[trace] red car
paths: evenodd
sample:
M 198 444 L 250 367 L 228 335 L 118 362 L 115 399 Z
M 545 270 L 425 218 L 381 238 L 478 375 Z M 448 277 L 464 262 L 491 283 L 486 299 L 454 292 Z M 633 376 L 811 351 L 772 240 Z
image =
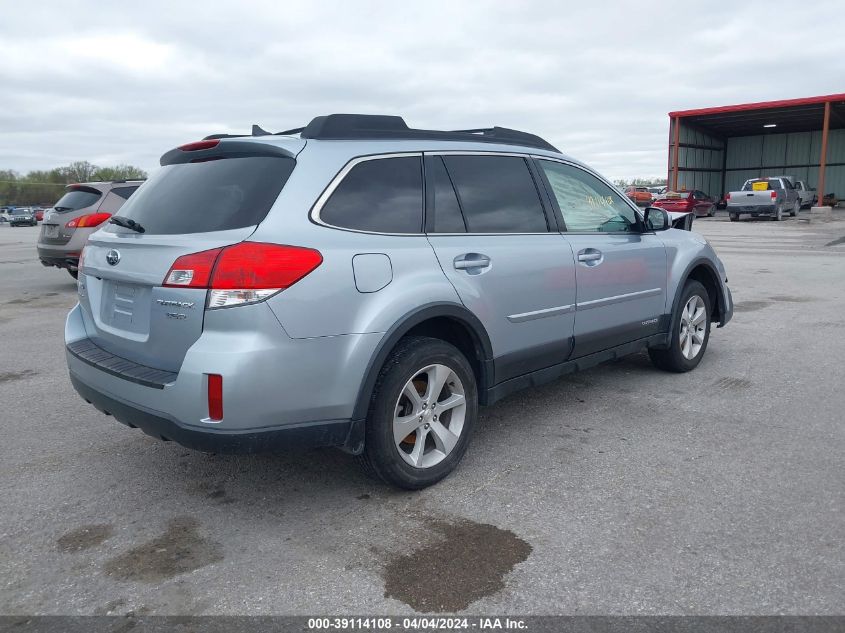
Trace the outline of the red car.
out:
M 44 209 L 36 209 L 35 212 L 35 216 L 37 221 L 39 222 L 43 220 L 44 213 Z
M 696 217 L 704 216 L 711 217 L 715 215 L 716 207 L 714 200 L 703 192 L 698 190 L 693 191 L 673 192 L 669 192 L 663 197 L 655 201 L 652 206 L 659 207 L 671 212 L 680 213 L 694 213 Z

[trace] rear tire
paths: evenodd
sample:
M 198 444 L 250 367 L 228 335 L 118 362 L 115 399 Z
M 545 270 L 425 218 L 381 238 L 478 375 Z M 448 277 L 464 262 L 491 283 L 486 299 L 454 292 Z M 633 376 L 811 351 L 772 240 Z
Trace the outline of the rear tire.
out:
M 401 340 L 386 361 L 380 372 L 373 391 L 366 423 L 364 452 L 359 458 L 365 471 L 396 487 L 411 490 L 422 489 L 443 479 L 453 471 L 466 451 L 478 414 L 478 397 L 475 375 L 468 361 L 459 350 L 447 342 L 433 338 L 412 336 Z
M 731 222 L 735 222 L 738 221 L 739 217 L 738 214 L 734 214 L 732 213 L 730 214 L 729 215 L 729 219 Z
M 782 207 L 778 206 L 773 217 L 774 220 L 779 222 L 782 221 L 783 217 L 783 211 Z
M 799 213 L 801 206 L 800 200 L 793 205 L 793 208 L 789 215 L 792 217 L 797 217 Z
M 711 308 L 710 298 L 705 287 L 699 281 L 689 280 L 684 287 L 676 311 L 672 318 L 673 326 L 670 330 L 670 340 L 668 349 L 648 349 L 649 355 L 653 364 L 660 369 L 677 373 L 687 372 L 697 367 L 705 352 L 709 341 Z
M 78 279 L 78 271 L 73 271 L 69 269 L 67 269 L 69 274 L 75 279 Z

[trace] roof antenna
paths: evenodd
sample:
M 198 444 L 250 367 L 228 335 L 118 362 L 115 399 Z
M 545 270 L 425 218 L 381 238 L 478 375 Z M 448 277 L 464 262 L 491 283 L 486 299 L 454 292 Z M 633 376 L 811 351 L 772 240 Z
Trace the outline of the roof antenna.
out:
M 270 135 L 271 133 L 263 129 L 258 125 L 253 124 L 252 127 L 252 136 L 261 136 Z

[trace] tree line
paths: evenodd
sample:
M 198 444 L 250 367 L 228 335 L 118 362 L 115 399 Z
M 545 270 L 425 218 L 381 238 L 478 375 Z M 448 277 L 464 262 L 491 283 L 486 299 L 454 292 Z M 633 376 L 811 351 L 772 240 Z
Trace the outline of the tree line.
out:
M 147 178 L 147 172 L 132 165 L 121 164 L 113 166 L 98 166 L 86 161 L 77 161 L 51 170 L 35 170 L 22 175 L 13 170 L 0 170 L 0 206 L 51 206 L 64 194 L 66 185 L 72 183 Z
M 654 177 L 650 178 L 634 178 L 629 180 L 625 179 L 617 179 L 613 180 L 613 184 L 622 189 L 631 186 L 644 186 L 649 187 L 666 186 L 667 182 L 665 177 Z

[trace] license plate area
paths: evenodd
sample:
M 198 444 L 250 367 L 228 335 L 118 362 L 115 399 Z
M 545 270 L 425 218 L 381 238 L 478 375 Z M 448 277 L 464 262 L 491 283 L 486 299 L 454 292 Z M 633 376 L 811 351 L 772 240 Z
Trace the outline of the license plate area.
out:
M 114 280 L 103 280 L 103 299 L 100 316 L 103 323 L 115 329 L 136 334 L 147 334 L 149 330 L 150 300 L 150 288 L 143 285 Z
M 44 235 L 45 238 L 53 239 L 58 238 L 59 234 L 59 225 L 43 225 Z

